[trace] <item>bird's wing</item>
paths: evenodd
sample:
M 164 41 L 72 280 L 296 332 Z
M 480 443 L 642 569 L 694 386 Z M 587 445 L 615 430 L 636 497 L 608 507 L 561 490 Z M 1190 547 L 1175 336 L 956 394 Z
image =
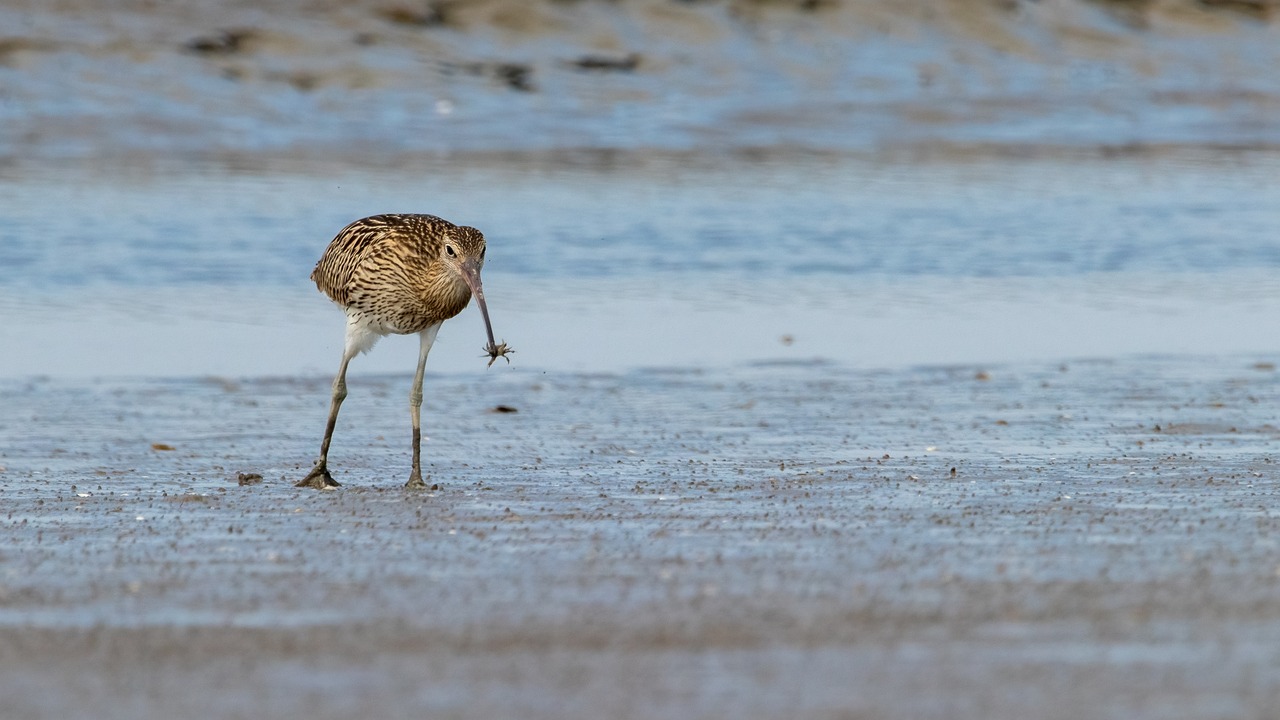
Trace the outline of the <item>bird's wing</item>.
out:
M 338 233 L 328 246 L 310 276 L 320 290 L 334 301 L 344 306 L 350 303 L 351 281 L 357 270 L 362 264 L 379 254 L 380 246 L 391 228 L 397 225 L 393 216 L 371 216 L 355 221 Z

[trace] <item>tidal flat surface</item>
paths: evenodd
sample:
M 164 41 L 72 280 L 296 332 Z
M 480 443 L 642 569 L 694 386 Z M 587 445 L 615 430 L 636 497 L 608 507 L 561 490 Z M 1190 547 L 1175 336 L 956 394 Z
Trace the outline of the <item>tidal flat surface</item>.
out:
M 1280 390 L 1273 359 L 1139 357 L 1042 365 L 939 366 L 870 372 L 825 362 L 597 374 L 510 372 L 488 382 L 455 375 L 429 376 L 425 455 L 434 493 L 407 492 L 406 377 L 366 377 L 353 382 L 332 454 L 339 491 L 314 493 L 291 487 L 310 465 L 329 393 L 325 379 L 7 380 L 2 384 L 0 548 L 0 687 L 8 717 L 348 716 L 520 717 L 1264 717 L 1280 700 L 1280 593 L 1274 451 Z M 240 473 L 262 474 L 262 483 L 238 485 Z
M 327 379 L 74 381 L 9 380 L 0 385 L 0 502 L 0 687 L 8 717 L 577 717 L 1262 718 L 1280 702 L 1280 589 L 1274 456 L 1280 388 L 1272 358 L 1139 358 L 1064 363 L 862 370 L 821 362 L 588 374 L 511 371 L 485 383 L 470 375 L 430 375 L 427 383 L 425 469 L 440 489 L 425 494 L 402 491 L 408 464 L 405 375 L 354 380 L 330 459 L 342 489 L 320 493 L 291 487 L 309 468 L 327 402 Z M 263 481 L 241 486 L 239 473 L 258 473 Z

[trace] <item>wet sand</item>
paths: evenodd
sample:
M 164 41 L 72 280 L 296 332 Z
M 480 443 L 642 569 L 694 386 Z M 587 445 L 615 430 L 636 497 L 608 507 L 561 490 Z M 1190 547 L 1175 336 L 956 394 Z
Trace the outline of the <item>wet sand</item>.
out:
M 321 161 L 373 167 L 399 167 L 409 158 L 450 158 L 459 153 L 565 153 L 639 149 L 664 152 L 749 153 L 796 149 L 874 157 L 1009 152 L 1020 155 L 1078 149 L 1205 146 L 1269 150 L 1279 146 L 1280 78 L 1264 70 L 1280 64 L 1280 13 L 1272 0 L 1096 0 L 886 0 L 871 2 L 776 0 L 573 2 L 526 0 L 304 2 L 277 0 L 250 5 L 226 2 L 115 0 L 108 5 L 80 0 L 15 0 L 0 8 L 1 162 L 121 164 L 196 161 L 248 166 Z
M 407 494 L 407 376 L 355 377 L 331 456 L 339 491 L 295 490 L 316 449 L 329 379 L 7 380 L 0 384 L 0 499 L 0 690 L 7 718 L 350 717 L 1263 718 L 1280 703 L 1280 583 L 1273 451 L 1280 391 L 1272 359 L 1230 356 L 864 370 L 823 362 L 580 374 L 521 371 L 429 376 L 425 412 L 427 468 L 439 491 Z M 239 473 L 258 473 L 263 482 L 237 483 Z

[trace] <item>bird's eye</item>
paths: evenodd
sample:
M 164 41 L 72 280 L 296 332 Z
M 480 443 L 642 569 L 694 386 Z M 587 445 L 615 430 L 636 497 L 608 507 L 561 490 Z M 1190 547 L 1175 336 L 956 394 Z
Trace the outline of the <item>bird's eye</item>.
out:
M 451 245 L 446 245 L 445 249 L 448 256 L 451 257 L 456 257 L 456 253 L 454 249 Z

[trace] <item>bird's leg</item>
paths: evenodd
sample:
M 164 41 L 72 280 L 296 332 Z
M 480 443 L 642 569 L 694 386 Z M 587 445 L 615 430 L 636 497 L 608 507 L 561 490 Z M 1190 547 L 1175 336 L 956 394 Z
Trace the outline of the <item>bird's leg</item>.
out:
M 331 406 L 319 458 L 310 473 L 302 480 L 296 483 L 296 487 L 311 487 L 317 489 L 324 489 L 338 487 L 339 483 L 333 479 L 327 468 L 327 456 L 340 407 L 347 394 L 345 376 L 348 365 L 354 353 L 348 351 L 344 353 L 340 369 L 333 383 Z
M 405 487 L 415 489 L 426 489 L 427 485 L 422 479 L 420 469 L 421 443 L 420 410 L 422 402 L 422 389 L 426 361 L 439 329 L 439 323 L 424 330 L 420 334 L 420 352 L 409 400 L 412 425 L 412 467 L 410 477 Z

